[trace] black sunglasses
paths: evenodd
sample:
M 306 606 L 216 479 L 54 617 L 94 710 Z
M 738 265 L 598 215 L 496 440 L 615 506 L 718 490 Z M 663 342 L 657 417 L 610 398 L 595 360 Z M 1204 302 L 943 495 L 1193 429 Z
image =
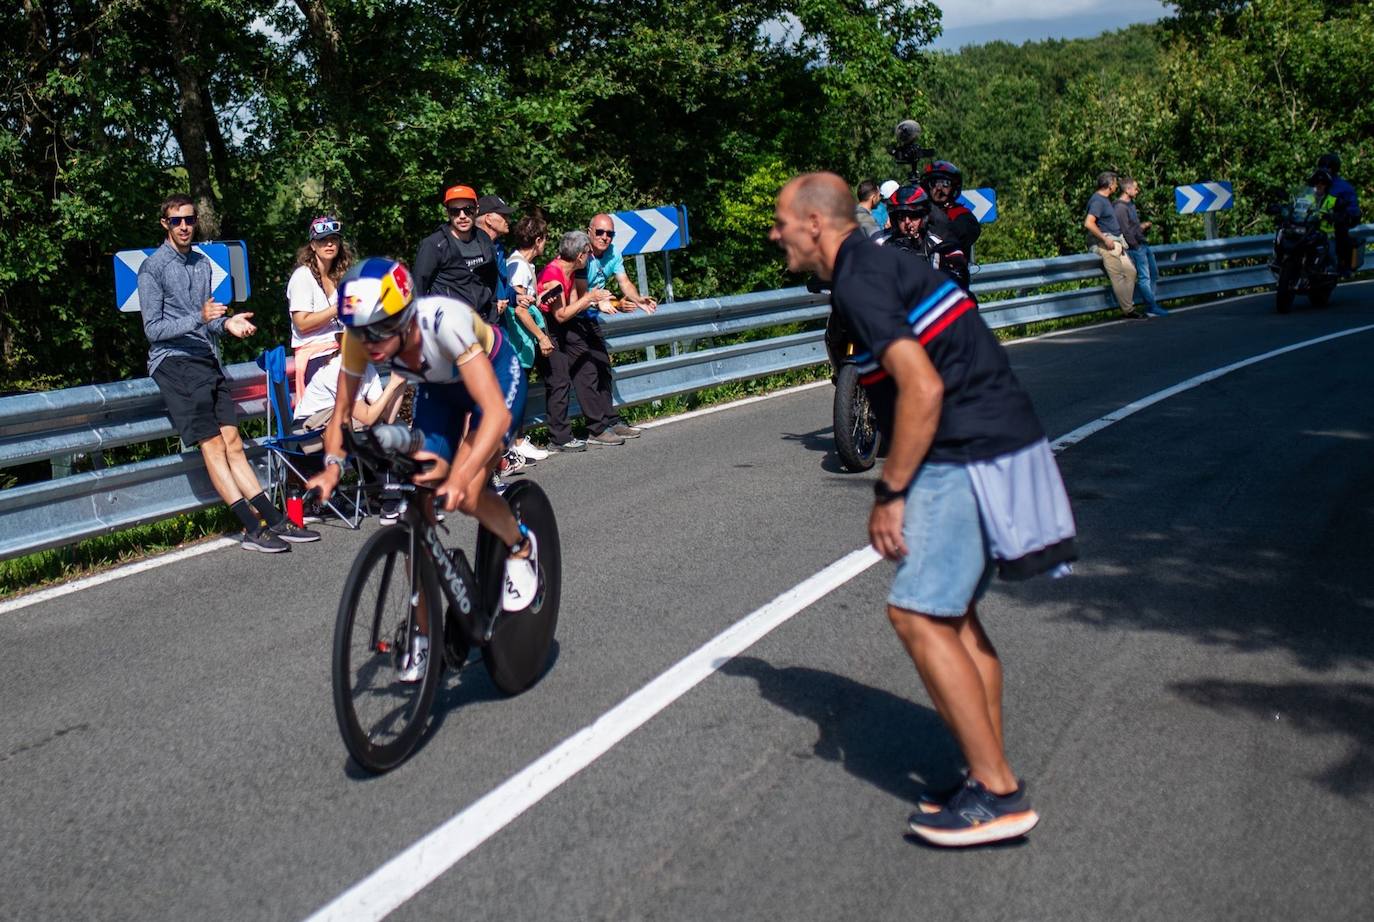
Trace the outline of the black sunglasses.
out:
M 461 215 L 459 214 L 472 215 L 476 213 L 476 206 L 453 206 L 448 208 L 448 213 L 452 216 Z
M 593 229 L 593 235 L 601 237 L 606 237 L 612 239 L 615 237 L 615 230 Z
M 408 311 L 394 317 L 365 326 L 354 328 L 365 342 L 376 343 L 381 342 L 401 334 L 408 325 L 410 318 Z
M 194 214 L 190 216 L 170 216 L 165 219 L 170 227 L 177 227 L 184 223 L 188 226 L 193 227 L 197 225 L 197 218 Z

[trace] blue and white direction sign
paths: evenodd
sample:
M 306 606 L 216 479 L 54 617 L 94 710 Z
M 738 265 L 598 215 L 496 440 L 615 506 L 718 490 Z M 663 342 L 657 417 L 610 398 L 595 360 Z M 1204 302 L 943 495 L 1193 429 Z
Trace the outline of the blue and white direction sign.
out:
M 1203 213 L 1231 209 L 1234 204 L 1233 188 L 1230 182 L 1206 182 L 1176 186 L 1174 191 L 1177 212 L 1181 214 Z
M 668 205 L 654 208 L 617 212 L 611 215 L 616 233 L 615 244 L 620 254 L 625 256 L 664 251 L 682 248 L 690 244 L 686 206 Z
M 246 300 L 251 290 L 249 281 L 247 249 L 243 241 L 195 243 L 193 249 L 211 261 L 211 297 L 221 303 L 240 302 Z M 157 248 L 118 251 L 114 256 L 116 307 L 122 312 L 136 312 L 140 310 L 137 286 L 137 275 L 142 264 Z
M 969 209 L 980 223 L 992 223 L 996 221 L 998 216 L 995 190 L 991 188 L 978 188 L 980 189 L 963 190 L 957 201 Z

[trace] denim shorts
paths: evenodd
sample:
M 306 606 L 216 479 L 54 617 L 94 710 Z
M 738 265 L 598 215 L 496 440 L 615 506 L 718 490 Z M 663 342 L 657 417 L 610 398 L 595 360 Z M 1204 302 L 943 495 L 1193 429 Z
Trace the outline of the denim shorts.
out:
M 909 554 L 899 563 L 888 601 L 894 607 L 931 616 L 955 617 L 964 615 L 970 605 L 985 594 L 995 570 L 969 474 L 962 465 L 927 462 L 921 466 L 906 501 L 903 532 Z
M 450 460 L 454 457 L 470 418 L 471 429 L 475 429 L 480 423 L 482 412 L 462 382 L 424 383 L 419 386 L 413 412 L 414 427 L 425 433 L 424 448 Z M 523 422 L 527 392 L 526 376 L 514 348 L 498 332 L 498 345 L 489 358 L 499 386 L 512 418 L 502 442 L 503 449 L 509 447 Z

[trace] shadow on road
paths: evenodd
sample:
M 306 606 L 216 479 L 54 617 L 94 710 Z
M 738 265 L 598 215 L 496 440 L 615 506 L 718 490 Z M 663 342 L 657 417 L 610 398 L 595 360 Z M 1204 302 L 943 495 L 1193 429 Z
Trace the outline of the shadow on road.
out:
M 1374 791 L 1374 685 L 1353 682 L 1332 684 L 1239 682 L 1218 680 L 1177 683 L 1173 688 L 1181 696 L 1199 705 L 1221 712 L 1243 712 L 1260 719 L 1283 721 L 1310 735 L 1332 735 L 1348 737 L 1350 748 L 1345 759 L 1313 774 L 1311 779 L 1342 798 L 1359 798 Z
M 847 473 L 842 466 L 835 450 L 834 438 L 832 428 L 830 426 L 805 433 L 785 433 L 782 440 L 798 442 L 807 451 L 822 453 L 821 468 L 828 473 L 843 474 Z
M 834 673 L 803 667 L 778 668 L 756 657 L 738 657 L 720 668 L 725 675 L 755 680 L 764 700 L 815 723 L 819 734 L 812 751 L 815 757 L 838 763 L 852 775 L 912 804 L 927 786 L 942 788 L 957 782 L 963 763 L 951 736 L 933 709 Z

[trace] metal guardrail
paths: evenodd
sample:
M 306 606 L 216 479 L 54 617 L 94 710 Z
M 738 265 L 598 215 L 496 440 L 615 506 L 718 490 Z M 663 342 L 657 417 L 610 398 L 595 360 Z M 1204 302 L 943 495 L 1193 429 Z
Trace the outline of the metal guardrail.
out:
M 0 491 L 0 559 L 50 548 L 219 503 L 197 451 L 56 478 Z M 104 450 L 176 436 L 153 380 L 142 379 L 0 398 L 0 468 L 50 459 L 57 471 L 72 454 L 99 457 Z M 826 318 L 829 297 L 798 288 L 660 305 L 658 312 L 604 317 L 607 340 L 612 352 L 631 352 L 792 324 L 809 324 Z M 613 393 L 618 406 L 639 404 L 717 385 L 825 363 L 823 330 L 813 330 L 642 360 L 613 368 Z M 971 287 L 978 296 L 1013 291 L 1013 297 L 983 303 L 979 310 L 993 329 L 1115 308 L 1110 286 L 1101 284 L 1047 293 L 1039 288 L 1104 280 L 1099 258 L 1086 254 L 977 266 Z M 1160 301 L 1210 295 L 1273 284 L 1264 262 L 1221 269 L 1218 263 L 1264 260 L 1271 250 L 1272 234 L 1154 247 L 1162 276 L 1157 289 Z M 263 373 L 251 362 L 227 368 L 241 419 L 259 418 L 266 412 Z M 544 420 L 543 389 L 536 385 L 530 396 L 527 422 Z M 1354 232 L 1364 242 L 1374 236 L 1374 225 L 1363 225 Z M 250 458 L 261 460 L 263 449 L 249 445 Z

